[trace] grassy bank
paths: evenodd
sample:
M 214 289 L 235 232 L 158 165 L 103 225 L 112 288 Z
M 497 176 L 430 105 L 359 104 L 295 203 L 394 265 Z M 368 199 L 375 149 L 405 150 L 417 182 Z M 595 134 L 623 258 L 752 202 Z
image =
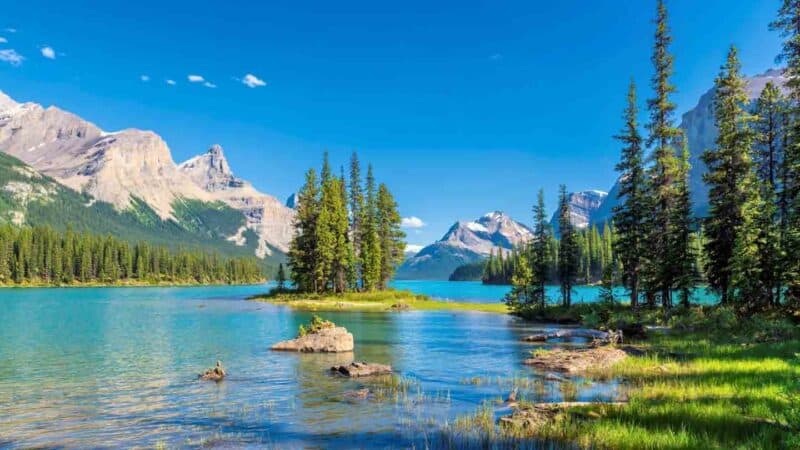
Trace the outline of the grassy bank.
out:
M 725 308 L 693 308 L 660 320 L 672 326 L 634 344 L 645 351 L 645 356 L 632 356 L 604 370 L 592 370 L 587 375 L 596 379 L 620 379 L 629 385 L 628 403 L 621 406 L 595 405 L 569 408 L 551 420 L 531 429 L 499 429 L 491 422 L 492 429 L 482 431 L 500 442 L 517 442 L 538 439 L 574 444 L 582 448 L 636 449 L 641 448 L 659 449 L 800 448 L 800 329 L 794 320 L 778 312 L 743 319 L 738 318 Z
M 493 313 L 507 313 L 508 309 L 504 303 L 476 303 L 439 301 L 407 291 L 388 290 L 386 291 L 350 293 L 338 294 L 315 294 L 288 292 L 272 292 L 251 297 L 251 300 L 262 301 L 278 305 L 288 306 L 295 309 L 310 311 L 346 311 L 377 312 L 415 310 L 428 310 L 471 311 Z

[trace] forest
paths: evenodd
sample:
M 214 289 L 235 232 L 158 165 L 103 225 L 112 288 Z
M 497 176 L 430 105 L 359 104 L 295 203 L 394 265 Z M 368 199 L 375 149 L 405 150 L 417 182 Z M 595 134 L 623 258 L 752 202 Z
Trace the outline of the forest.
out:
M 260 264 L 255 258 L 226 258 L 200 251 L 180 250 L 174 251 L 162 246 L 154 246 L 145 242 L 133 244 L 110 235 L 100 236 L 85 232 L 78 233 L 71 230 L 60 232 L 48 227 L 14 227 L 7 225 L 0 227 L 0 285 L 39 285 L 54 286 L 95 284 L 99 285 L 134 284 L 238 284 L 262 282 L 264 278 Z
M 709 189 L 709 216 L 694 218 L 690 199 L 688 139 L 675 123 L 676 105 L 672 98 L 677 87 L 672 83 L 674 57 L 670 52 L 671 37 L 665 4 L 659 1 L 653 50 L 652 97 L 645 102 L 647 121 L 642 132 L 637 87 L 633 80 L 629 84 L 620 132 L 614 137 L 621 143 L 621 156 L 616 168 L 620 177 L 619 205 L 614 208 L 612 225 L 606 225 L 603 232 L 577 230 L 570 222 L 565 186 L 561 185 L 557 217 L 560 232 L 557 243 L 546 217 L 542 191 L 533 207 L 534 237 L 529 244 L 506 255 L 499 251 L 486 262 L 484 282 L 510 283 L 514 286 L 506 301 L 518 312 L 546 306 L 544 285 L 557 280 L 561 288 L 561 305 L 570 307 L 572 286 L 601 278 L 607 284 L 618 281 L 628 290 L 630 306 L 670 309 L 677 304 L 689 306 L 693 289 L 702 283 L 719 296 L 721 305 L 732 306 L 744 314 L 798 304 L 800 297 L 800 189 L 800 48 L 796 43 L 800 38 L 800 10 L 787 1 L 772 26 L 786 38 L 779 60 L 785 63 L 789 83 L 782 89 L 770 81 L 754 105 L 750 105 L 736 47 L 732 45 L 715 81 L 714 118 L 719 131 L 715 147 L 703 150 L 702 159 L 708 169 L 703 178 Z
M 303 293 L 335 293 L 386 290 L 398 265 L 402 262 L 405 245 L 398 205 L 387 186 L 376 182 L 371 164 L 368 167 L 365 182 L 361 179 L 361 167 L 356 152 L 351 156 L 349 181 L 345 178 L 343 168 L 340 176 L 333 175 L 326 151 L 319 177 L 313 168 L 306 173 L 305 183 L 298 195 L 297 213 L 294 224 L 296 233 L 290 244 L 289 257 L 290 277 L 297 291 Z

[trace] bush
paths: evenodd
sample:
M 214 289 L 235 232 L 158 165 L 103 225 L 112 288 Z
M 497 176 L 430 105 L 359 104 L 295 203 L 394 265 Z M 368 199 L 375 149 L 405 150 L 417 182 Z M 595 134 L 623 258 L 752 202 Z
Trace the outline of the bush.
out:
M 323 329 L 330 328 L 334 328 L 335 326 L 334 322 L 322 319 L 319 315 L 314 314 L 311 320 L 307 326 L 301 324 L 298 329 L 298 337 L 300 337 L 318 332 Z

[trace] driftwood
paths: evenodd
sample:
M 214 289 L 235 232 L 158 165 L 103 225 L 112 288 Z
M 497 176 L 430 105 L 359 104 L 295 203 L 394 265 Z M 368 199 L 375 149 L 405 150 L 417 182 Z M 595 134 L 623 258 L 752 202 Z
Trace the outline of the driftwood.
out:
M 623 342 L 623 334 L 621 330 L 608 332 L 596 330 L 577 328 L 564 328 L 545 333 L 530 335 L 523 337 L 522 340 L 526 342 L 546 342 L 551 339 L 572 338 L 583 338 L 592 340 L 592 343 L 596 345 L 618 344 Z

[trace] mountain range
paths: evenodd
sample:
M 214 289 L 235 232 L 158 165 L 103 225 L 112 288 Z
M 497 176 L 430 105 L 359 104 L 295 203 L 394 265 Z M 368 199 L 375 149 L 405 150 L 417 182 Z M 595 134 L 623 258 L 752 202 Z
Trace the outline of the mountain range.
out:
M 53 106 L 47 107 L 34 103 L 18 103 L 0 91 L 0 151 L 8 156 L 0 160 L 6 176 L 0 179 L 5 204 L 0 205 L 0 221 L 10 221 L 18 224 L 63 226 L 67 223 L 78 223 L 96 231 L 110 231 L 122 238 L 147 236 L 149 240 L 214 247 L 226 253 L 241 253 L 242 248 L 260 258 L 274 260 L 282 259 L 291 238 L 294 211 L 273 197 L 258 191 L 248 182 L 234 176 L 220 146 L 212 146 L 207 152 L 176 165 L 166 142 L 154 132 L 134 129 L 108 132 L 73 114 Z M 68 221 L 42 212 L 43 204 L 57 210 L 73 204 L 82 204 L 78 211 L 64 213 L 76 219 Z M 102 226 L 100 222 L 113 222 L 122 219 L 115 226 Z M 80 214 L 94 219 L 89 223 L 79 218 Z M 70 199 L 61 205 L 55 202 L 55 198 Z M 163 231 L 173 235 L 158 236 Z M 203 239 L 189 239 L 200 235 Z
M 398 268 L 397 279 L 447 279 L 457 266 L 479 261 L 487 257 L 491 251 L 498 248 L 509 249 L 533 237 L 532 231 L 526 226 L 512 219 L 503 212 L 493 211 L 473 221 L 457 221 L 440 240 L 424 248 L 409 258 Z

